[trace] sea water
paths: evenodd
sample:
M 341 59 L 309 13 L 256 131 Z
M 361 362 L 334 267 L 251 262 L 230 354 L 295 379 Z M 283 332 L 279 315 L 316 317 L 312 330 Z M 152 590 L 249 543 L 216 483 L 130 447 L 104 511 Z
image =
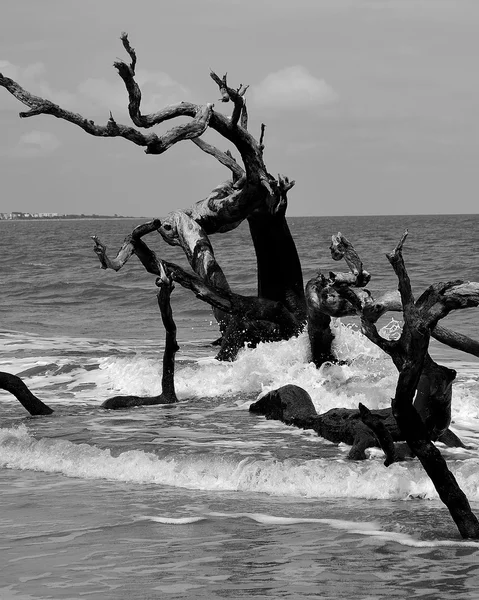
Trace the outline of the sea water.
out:
M 249 406 L 261 393 L 291 382 L 308 390 L 318 411 L 338 406 L 354 408 L 361 402 L 374 409 L 388 407 L 398 377 L 390 359 L 363 337 L 353 319 L 335 322 L 335 350 L 348 364 L 317 369 L 311 363 L 306 333 L 287 341 L 243 349 L 233 364 L 214 360 L 218 330 L 208 307 L 178 285 L 171 299 L 181 348 L 177 356 L 176 382 L 179 404 L 110 412 L 99 405 L 112 394 L 159 394 L 164 337 L 153 280 L 134 257 L 118 272 L 100 270 L 89 236 L 96 233 L 114 254 L 138 220 L 96 220 L 0 222 L 1 284 L 0 370 L 20 375 L 37 396 L 54 409 L 52 416 L 30 417 L 13 396 L 0 392 L 0 517 L 0 600 L 101 598 L 107 600 L 139 599 L 264 598 L 380 599 L 384 598 L 469 599 L 479 598 L 479 542 L 461 540 L 452 520 L 416 459 L 384 468 L 382 451 L 372 448 L 364 462 L 347 461 L 348 446 L 331 444 L 314 434 L 248 413 Z M 331 260 L 328 249 L 331 234 L 341 231 L 354 244 L 372 276 L 370 287 L 375 295 L 398 286 L 384 253 L 392 250 L 406 227 L 410 233 L 403 252 L 416 294 L 435 281 L 457 279 L 478 280 L 479 216 L 291 218 L 290 225 L 303 265 L 305 281 L 321 270 L 346 271 L 345 265 Z M 467 449 L 449 449 L 438 444 L 475 511 L 479 514 L 479 367 L 477 359 L 432 342 L 433 358 L 457 370 L 451 427 L 467 445 Z M 255 294 L 255 260 L 245 225 L 236 231 L 212 237 L 216 255 L 235 292 Z M 478 310 L 468 309 L 449 316 L 442 324 L 479 339 Z M 186 265 L 179 249 L 166 247 L 156 233 L 145 239 L 161 257 Z M 384 336 L 400 331 L 400 314 L 390 314 L 382 322 Z

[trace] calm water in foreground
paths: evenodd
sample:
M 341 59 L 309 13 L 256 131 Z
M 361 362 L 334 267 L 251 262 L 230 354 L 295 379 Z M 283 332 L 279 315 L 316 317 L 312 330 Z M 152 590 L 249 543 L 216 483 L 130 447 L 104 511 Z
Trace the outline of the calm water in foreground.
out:
M 103 400 L 118 393 L 158 394 L 164 332 L 156 302 L 154 281 L 133 258 L 119 273 L 100 270 L 89 236 L 95 233 L 115 252 L 137 222 L 132 220 L 0 222 L 1 284 L 0 370 L 20 374 L 37 395 L 56 410 L 50 417 L 30 417 L 12 395 L 0 392 L 0 524 L 0 600 L 97 598 L 102 600 L 252 598 L 305 598 L 374 600 L 386 598 L 479 599 L 479 542 L 462 542 L 451 519 L 416 460 L 384 467 L 381 451 L 372 449 L 366 462 L 346 461 L 348 447 L 332 445 L 314 435 L 248 414 L 248 407 L 260 393 L 290 382 L 308 389 L 319 412 L 335 406 L 356 407 L 359 401 L 374 409 L 389 405 L 397 376 L 388 358 L 365 340 L 353 324 L 336 323 L 336 350 L 341 357 L 352 359 L 348 365 L 317 370 L 310 363 L 306 336 L 242 351 L 235 364 L 218 363 L 210 343 L 219 335 L 208 308 L 182 288 L 174 290 L 173 305 L 180 344 L 176 382 L 180 404 L 168 407 L 151 407 L 112 413 L 98 408 Z M 330 235 L 340 231 L 354 243 L 372 277 L 372 292 L 396 288 L 396 281 L 384 254 L 393 248 L 406 226 L 410 231 L 404 256 L 416 291 L 432 282 L 460 278 L 478 281 L 479 220 L 477 216 L 448 216 L 333 218 L 291 218 L 290 223 L 304 268 L 305 281 L 320 269 L 342 271 L 344 266 L 329 259 Z M 476 359 L 433 344 L 433 355 L 459 372 L 454 388 L 453 429 L 470 447 L 466 450 L 444 449 L 444 455 L 477 514 L 479 509 L 479 365 Z M 245 226 L 234 232 L 213 238 L 218 259 L 236 292 L 255 293 L 255 262 Z M 470 309 L 449 317 L 443 323 L 479 339 L 478 311 Z M 186 264 L 178 249 L 167 248 L 157 234 L 148 241 L 163 258 Z M 388 317 L 384 323 L 389 332 L 399 325 Z

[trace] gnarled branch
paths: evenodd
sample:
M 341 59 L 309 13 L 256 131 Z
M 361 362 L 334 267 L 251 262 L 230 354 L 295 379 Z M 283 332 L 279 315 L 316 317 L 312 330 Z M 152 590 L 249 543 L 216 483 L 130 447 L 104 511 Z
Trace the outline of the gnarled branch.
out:
M 99 137 L 120 137 L 146 148 L 145 153 L 150 154 L 160 154 L 179 141 L 200 136 L 206 130 L 211 116 L 213 105 L 209 104 L 197 109 L 191 122 L 171 129 L 160 137 L 154 133 L 145 134 L 132 127 L 117 123 L 111 115 L 106 125 L 98 125 L 92 120 L 87 119 L 81 115 L 64 109 L 49 100 L 35 96 L 22 88 L 19 84 L 11 79 L 0 74 L 0 85 L 6 89 L 16 98 L 31 110 L 18 113 L 22 119 L 42 114 L 51 115 L 71 123 L 81 128 L 88 134 Z

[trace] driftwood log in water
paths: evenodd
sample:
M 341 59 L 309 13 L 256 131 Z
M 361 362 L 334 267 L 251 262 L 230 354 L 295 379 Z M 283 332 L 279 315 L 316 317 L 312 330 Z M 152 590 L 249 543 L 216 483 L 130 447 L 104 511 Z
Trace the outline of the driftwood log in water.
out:
M 32 393 L 25 384 L 18 376 L 4 372 L 0 372 L 0 388 L 5 390 L 14 395 L 28 412 L 32 415 L 50 415 L 55 411 L 45 404 Z
M 172 312 L 170 298 L 174 287 L 172 279 L 168 276 L 160 261 L 159 265 L 161 275 L 157 278 L 156 283 L 159 289 L 157 296 L 163 324 L 166 332 L 163 359 L 162 384 L 162 394 L 155 396 L 144 396 L 126 395 L 116 396 L 108 399 L 102 404 L 102 408 L 114 410 L 139 406 L 145 406 L 165 404 L 172 404 L 178 402 L 175 390 L 174 380 L 175 362 L 175 355 L 179 348 L 177 342 L 176 333 L 177 331 Z
M 395 448 L 394 443 L 405 441 L 405 437 L 399 428 L 391 408 L 371 410 L 360 404 L 358 409 L 334 408 L 324 413 L 318 414 L 309 394 L 302 388 L 292 384 L 288 384 L 266 394 L 250 406 L 250 412 L 264 416 L 268 419 L 279 420 L 288 425 L 292 425 L 304 429 L 313 429 L 320 436 L 334 443 L 344 443 L 351 446 L 347 457 L 352 460 L 364 460 L 366 456 L 365 450 L 372 447 L 382 447 L 386 456 L 385 465 L 389 465 L 405 456 L 404 448 Z M 464 447 L 459 438 L 447 428 L 437 440 L 451 447 Z
M 329 324 L 330 317 L 357 316 L 361 319 L 363 333 L 372 341 L 391 356 L 398 370 L 402 369 L 405 359 L 401 352 L 391 353 L 390 349 L 398 347 L 393 340 L 386 340 L 378 334 L 375 323 L 386 311 L 403 311 L 403 299 L 400 291 L 387 293 L 375 299 L 365 286 L 370 280 L 370 274 L 363 269 L 361 260 L 351 244 L 342 234 L 332 236 L 331 255 L 336 260 L 345 259 L 350 269 L 350 273 L 330 273 L 326 278 L 321 272 L 307 284 L 308 328 L 314 362 L 318 366 L 328 361 L 337 362 L 332 351 L 333 336 Z M 451 417 L 452 384 L 456 376 L 455 371 L 434 362 L 427 352 L 421 365 L 415 401 L 415 406 L 432 440 L 437 440 L 448 431 Z M 451 310 L 477 305 L 479 301 L 479 284 L 472 282 L 455 281 L 430 287 L 436 291 L 432 298 L 447 304 L 448 308 L 439 318 L 431 320 L 430 335 L 452 347 L 477 355 L 479 344 L 466 336 L 458 334 L 438 325 L 438 321 Z M 448 440 L 453 440 L 453 433 L 448 433 Z M 426 290 L 424 298 L 428 295 Z
M 167 274 L 160 260 L 158 266 L 159 277 L 155 280 L 159 289 L 157 296 L 163 324 L 166 331 L 162 370 L 162 394 L 155 396 L 143 396 L 125 395 L 112 397 L 103 402 L 102 407 L 113 410 L 133 407 L 176 403 L 178 400 L 176 395 L 174 381 L 175 355 L 178 350 L 176 335 L 176 325 L 174 321 L 170 301 L 171 293 L 174 288 L 172 280 Z M 14 395 L 31 415 L 48 415 L 54 412 L 53 410 L 36 397 L 19 377 L 8 373 L 0 372 L 0 388 L 4 389 Z

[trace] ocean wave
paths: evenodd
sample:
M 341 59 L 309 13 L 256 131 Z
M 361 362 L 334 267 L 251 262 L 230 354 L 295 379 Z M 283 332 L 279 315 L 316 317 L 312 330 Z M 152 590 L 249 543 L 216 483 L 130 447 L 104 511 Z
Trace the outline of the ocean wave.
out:
M 140 450 L 127 450 L 115 456 L 109 448 L 102 449 L 89 444 L 75 444 L 66 440 L 46 438 L 37 439 L 29 433 L 25 425 L 14 428 L 0 429 L 0 466 L 14 469 L 39 471 L 89 479 L 103 479 L 141 484 L 152 484 L 211 491 L 243 491 L 281 496 L 313 498 L 353 498 L 399 500 L 438 498 L 433 486 L 418 462 L 396 463 L 385 469 L 381 460 L 373 459 L 360 462 L 325 459 L 258 459 L 253 456 L 225 456 L 209 452 L 186 455 L 173 454 L 161 456 Z M 479 501 L 479 458 L 451 461 L 450 467 L 461 487 L 471 501 Z

